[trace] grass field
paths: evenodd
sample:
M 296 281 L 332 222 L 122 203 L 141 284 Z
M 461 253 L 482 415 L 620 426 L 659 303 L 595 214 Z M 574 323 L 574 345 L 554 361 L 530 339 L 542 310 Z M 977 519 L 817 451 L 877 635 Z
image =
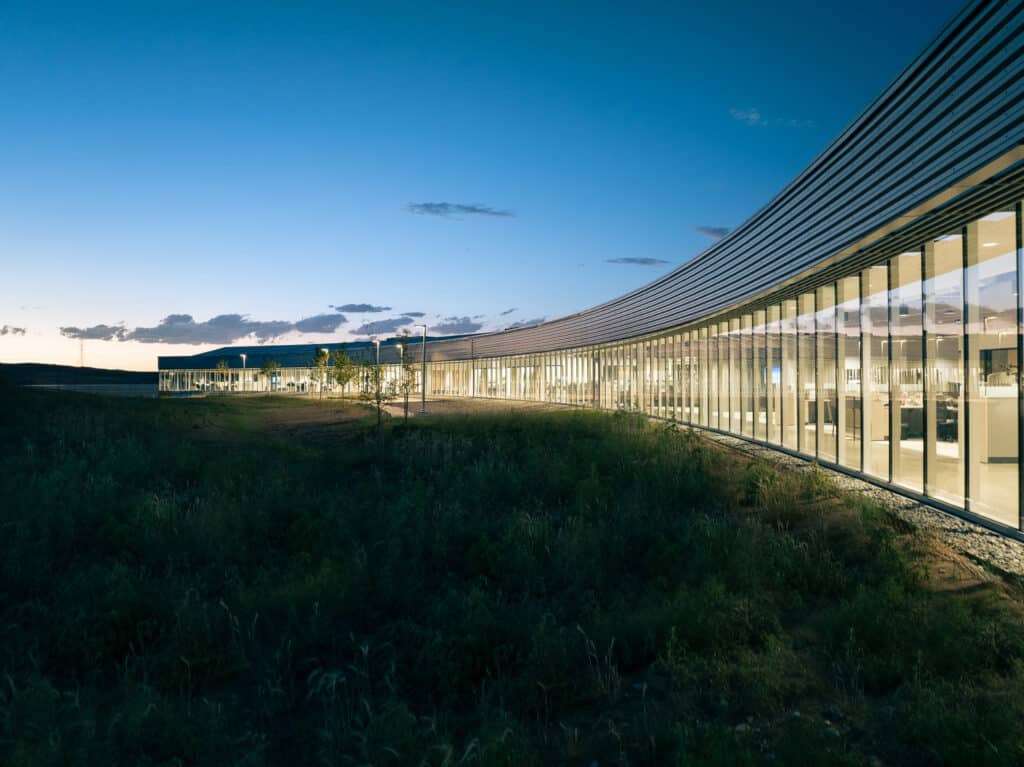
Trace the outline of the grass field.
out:
M 818 472 L 786 473 L 633 416 L 569 411 L 390 421 L 378 435 L 370 412 L 355 404 L 276 398 L 137 401 L 0 389 L 0 763 L 7 765 L 251 765 L 816 764 L 1006 765 L 1024 762 L 1024 630 L 1021 588 L 969 564 L 862 500 L 842 496 Z

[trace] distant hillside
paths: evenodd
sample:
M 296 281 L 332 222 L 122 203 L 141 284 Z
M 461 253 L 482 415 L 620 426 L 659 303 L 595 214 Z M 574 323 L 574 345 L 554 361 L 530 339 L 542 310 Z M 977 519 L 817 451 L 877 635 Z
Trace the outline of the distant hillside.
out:
M 14 385 L 44 385 L 57 386 L 80 385 L 157 384 L 158 376 L 157 372 L 143 372 L 34 363 L 19 363 L 15 364 L 0 364 L 0 378 Z

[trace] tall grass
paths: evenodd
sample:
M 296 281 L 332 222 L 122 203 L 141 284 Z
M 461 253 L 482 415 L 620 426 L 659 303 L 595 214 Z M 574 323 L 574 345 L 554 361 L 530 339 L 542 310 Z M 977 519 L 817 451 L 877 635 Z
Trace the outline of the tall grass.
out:
M 625 415 L 572 412 L 426 420 L 389 426 L 381 436 L 361 424 L 328 439 L 261 431 L 250 402 L 128 402 L 3 390 L 0 429 L 0 764 L 341 764 L 522 765 L 546 763 L 713 764 L 801 763 L 1014 764 L 1024 758 L 1024 638 L 1016 590 L 995 580 L 954 592 L 929 588 L 926 542 L 890 524 L 883 511 L 841 494 L 819 476 L 785 472 L 718 451 L 696 437 Z M 267 399 L 255 408 L 307 407 Z

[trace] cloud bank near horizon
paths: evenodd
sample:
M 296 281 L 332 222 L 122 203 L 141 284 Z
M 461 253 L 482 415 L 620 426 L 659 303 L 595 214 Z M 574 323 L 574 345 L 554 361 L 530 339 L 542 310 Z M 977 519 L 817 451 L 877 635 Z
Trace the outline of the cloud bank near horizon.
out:
M 444 318 L 441 322 L 429 328 L 429 331 L 441 335 L 455 335 L 476 333 L 483 327 L 483 323 L 476 321 L 468 316 L 450 316 Z
M 216 344 L 228 344 L 251 337 L 262 343 L 278 338 L 290 332 L 305 334 L 321 334 L 336 332 L 348 320 L 343 314 L 323 314 L 311 316 L 294 322 L 284 321 L 259 321 L 249 319 L 247 315 L 231 313 L 215 316 L 203 322 L 197 322 L 190 314 L 171 314 L 166 316 L 155 326 L 129 329 L 123 324 L 113 325 L 101 324 L 88 327 L 60 326 L 60 334 L 71 339 L 118 341 L 136 341 L 142 343 L 182 344 L 189 345 Z
M 339 305 L 328 306 L 338 312 L 363 313 L 379 313 L 392 310 L 390 306 L 381 306 L 365 303 L 351 303 Z

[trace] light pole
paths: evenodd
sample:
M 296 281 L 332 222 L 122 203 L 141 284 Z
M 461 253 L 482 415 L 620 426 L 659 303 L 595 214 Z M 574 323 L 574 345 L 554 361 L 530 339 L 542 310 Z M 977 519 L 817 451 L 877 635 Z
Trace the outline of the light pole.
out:
M 379 433 L 381 426 L 381 408 L 383 393 L 383 388 L 382 371 L 380 365 L 380 345 L 381 343 L 379 339 L 374 339 L 376 350 L 376 366 L 374 372 L 374 378 L 373 382 L 375 387 L 374 396 L 376 401 L 377 411 L 377 427 Z
M 421 355 L 421 409 L 420 413 L 425 416 L 426 412 L 426 357 L 425 346 L 427 327 L 425 323 L 415 325 L 415 327 L 422 328 Z
M 320 394 L 320 399 L 322 400 L 324 385 L 325 385 L 326 369 L 327 362 L 329 361 L 330 354 L 329 350 L 325 347 L 318 350 L 324 355 L 322 356 L 323 364 L 318 371 Z
M 246 362 L 247 356 L 244 352 L 239 355 L 241 357 L 243 366 L 242 383 L 242 391 L 244 392 L 246 389 L 246 382 L 245 378 Z
M 404 402 L 403 418 L 407 421 L 408 417 L 408 396 L 410 383 L 407 378 L 407 373 L 404 367 L 404 345 L 400 343 L 396 345 L 400 353 L 400 369 L 399 373 Z

